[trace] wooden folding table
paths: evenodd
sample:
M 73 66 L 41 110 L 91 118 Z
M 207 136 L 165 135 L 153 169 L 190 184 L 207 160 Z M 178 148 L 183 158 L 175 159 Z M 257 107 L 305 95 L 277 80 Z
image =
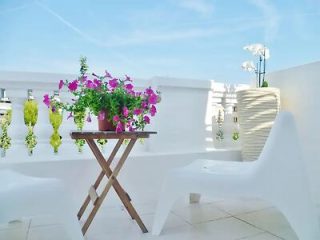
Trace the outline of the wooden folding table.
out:
M 145 234 L 148 231 L 132 204 L 131 199 L 127 192 L 122 187 L 118 181 L 117 177 L 122 167 L 138 138 L 148 138 L 152 134 L 156 134 L 156 132 L 138 131 L 140 132 L 125 132 L 119 133 L 107 131 L 72 131 L 70 134 L 72 139 L 85 139 L 89 146 L 102 169 L 95 183 L 90 187 L 89 192 L 77 215 L 78 219 L 80 220 L 89 204 L 91 200 L 93 208 L 88 217 L 85 221 L 82 230 L 84 236 L 111 187 L 113 187 L 132 219 L 134 219 Z M 114 148 L 111 152 L 107 160 L 106 160 L 95 142 L 95 139 L 116 139 L 118 140 Z M 130 140 L 123 153 L 113 170 L 112 170 L 110 166 L 113 160 L 125 139 Z M 105 175 L 108 179 L 108 183 L 104 186 L 100 197 L 96 191 Z

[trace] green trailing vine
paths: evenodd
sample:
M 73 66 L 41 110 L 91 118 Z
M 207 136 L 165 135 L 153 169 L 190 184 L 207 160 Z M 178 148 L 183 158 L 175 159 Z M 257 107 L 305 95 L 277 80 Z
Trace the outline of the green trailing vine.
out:
M 37 144 L 37 140 L 36 140 L 37 138 L 34 133 L 32 125 L 30 124 L 28 127 L 28 132 L 25 138 L 25 143 L 30 155 L 34 154 L 33 153 L 33 150 Z
M 50 138 L 50 143 L 54 150 L 54 153 L 58 153 L 58 149 L 62 142 L 62 138 L 59 133 L 58 131 L 60 126 L 62 122 L 63 116 L 62 118 L 62 113 L 61 109 L 53 111 L 50 108 L 49 111 L 49 116 L 50 122 L 53 128 L 53 133 Z
M 107 139 L 98 139 L 97 142 L 101 150 L 103 150 L 108 141 Z
M 29 99 L 25 102 L 24 107 L 24 120 L 25 124 L 28 128 L 28 130 L 27 134 L 25 138 L 25 144 L 27 148 L 30 155 L 32 155 L 33 151 L 33 150 L 37 144 L 36 136 L 34 133 L 34 127 L 37 121 L 38 117 L 38 105 L 36 101 L 32 99 Z
M 8 134 L 8 129 L 11 123 L 12 117 L 12 110 L 7 110 L 7 112 L 1 117 L 0 121 L 0 125 L 2 132 L 0 138 L 0 148 L 2 148 L 4 152 L 4 153 L 10 148 L 11 144 L 11 139 Z
M 82 131 L 85 123 L 86 111 L 77 111 L 76 113 L 75 111 L 73 118 L 74 116 L 74 123 L 76 124 L 77 130 Z M 81 152 L 83 151 L 83 147 L 85 144 L 85 140 L 83 139 L 76 139 L 75 142 L 78 148 L 78 151 Z
M 239 139 L 239 132 L 234 132 L 232 136 L 232 138 L 235 142 L 236 141 Z

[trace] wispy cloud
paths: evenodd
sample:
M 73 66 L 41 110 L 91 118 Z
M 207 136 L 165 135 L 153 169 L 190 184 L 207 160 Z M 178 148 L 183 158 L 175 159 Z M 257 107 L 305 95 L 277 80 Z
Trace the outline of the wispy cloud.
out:
M 33 1 L 40 7 L 47 12 L 53 16 L 63 24 L 71 30 L 77 34 L 85 40 L 99 47 L 108 48 L 108 52 L 112 54 L 115 57 L 119 59 L 123 62 L 129 65 L 135 65 L 134 61 L 130 61 L 127 57 L 114 51 L 110 49 L 111 45 L 106 43 L 105 41 L 102 41 L 91 36 L 74 25 L 69 21 L 67 20 L 55 11 L 50 8 L 38 0 Z
M 214 10 L 214 6 L 212 2 L 213 1 L 201 0 L 178 0 L 176 1 L 179 6 L 189 10 L 191 10 L 195 12 L 204 16 L 208 16 L 212 14 Z
M 53 16 L 57 19 L 63 24 L 74 32 L 76 33 L 86 40 L 99 46 L 104 46 L 104 43 L 101 41 L 95 38 L 84 32 L 80 29 L 67 20 L 55 11 L 50 8 L 41 2 L 37 0 L 33 1 L 40 7 L 51 15 Z
M 250 3 L 254 5 L 261 11 L 264 16 L 265 24 L 265 42 L 272 42 L 277 34 L 278 33 L 280 17 L 276 8 L 270 1 L 266 0 L 249 0 Z
M 11 14 L 16 11 L 24 9 L 30 5 L 30 3 L 25 3 L 25 4 L 18 6 L 9 8 L 3 9 L 0 8 L 0 15 Z

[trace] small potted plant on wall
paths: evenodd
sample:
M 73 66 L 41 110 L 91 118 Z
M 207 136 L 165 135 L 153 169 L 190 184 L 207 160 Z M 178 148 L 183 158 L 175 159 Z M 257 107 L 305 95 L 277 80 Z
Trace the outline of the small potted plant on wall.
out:
M 268 136 L 274 120 L 280 108 L 280 93 L 279 89 L 270 87 L 265 77 L 266 71 L 266 62 L 270 56 L 269 49 L 261 43 L 249 45 L 244 47 L 244 50 L 247 50 L 259 59 L 255 65 L 252 61 L 246 61 L 242 64 L 242 68 L 247 71 L 254 73 L 256 78 L 256 86 L 248 89 L 237 91 L 238 113 L 240 128 L 240 134 L 242 138 L 242 159 L 248 161 L 257 159 L 263 147 Z

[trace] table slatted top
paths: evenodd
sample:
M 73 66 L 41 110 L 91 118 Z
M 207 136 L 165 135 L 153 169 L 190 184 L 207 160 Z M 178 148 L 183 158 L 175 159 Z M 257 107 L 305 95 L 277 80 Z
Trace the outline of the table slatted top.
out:
M 122 138 L 125 139 L 144 138 L 149 138 L 150 134 L 157 134 L 157 132 L 151 131 L 145 131 L 125 132 L 117 133 L 114 131 L 74 131 L 70 132 L 71 139 L 118 139 Z

